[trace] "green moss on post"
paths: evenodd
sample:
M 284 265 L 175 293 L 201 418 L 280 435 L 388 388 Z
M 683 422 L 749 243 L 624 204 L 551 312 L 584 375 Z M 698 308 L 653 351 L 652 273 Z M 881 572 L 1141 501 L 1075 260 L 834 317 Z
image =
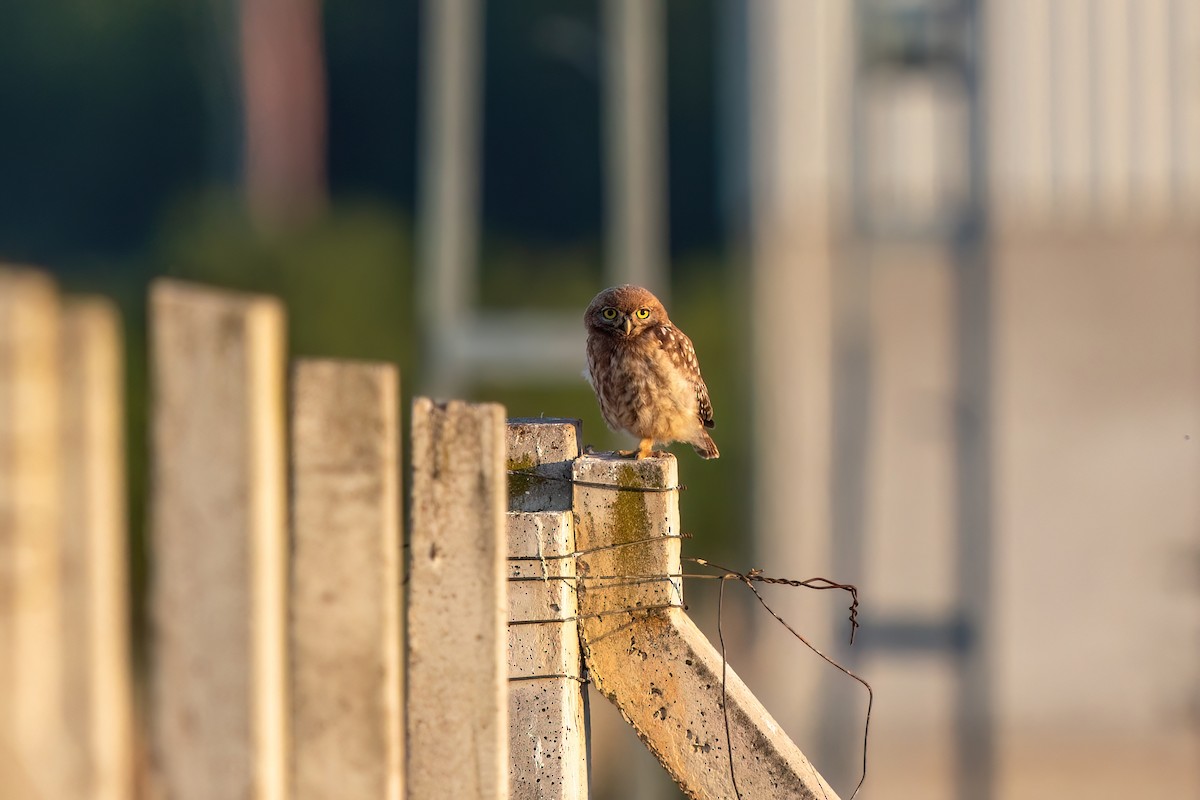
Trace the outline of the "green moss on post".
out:
M 507 462 L 508 480 L 508 497 L 511 504 L 515 498 L 519 498 L 527 494 L 542 481 L 533 475 L 520 473 L 531 471 L 535 464 L 533 454 L 525 454 L 514 458 L 509 458 Z

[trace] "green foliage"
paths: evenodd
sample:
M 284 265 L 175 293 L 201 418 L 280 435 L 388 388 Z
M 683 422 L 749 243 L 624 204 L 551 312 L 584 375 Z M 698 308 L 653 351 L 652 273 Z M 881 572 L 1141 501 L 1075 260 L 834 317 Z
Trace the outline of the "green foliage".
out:
M 398 363 L 406 376 L 414 374 L 417 334 L 412 293 L 412 246 L 407 224 L 392 210 L 374 205 L 339 205 L 327 216 L 306 227 L 285 234 L 265 235 L 255 230 L 234 204 L 208 200 L 173 214 L 157 249 L 159 261 L 171 276 L 233 288 L 276 295 L 287 303 L 290 350 L 295 355 L 385 360 Z
M 727 553 L 745 554 L 748 543 L 751 437 L 746 361 L 752 323 L 745 316 L 746 303 L 739 293 L 740 283 L 733 272 L 712 260 L 676 265 L 677 274 L 689 276 L 678 282 L 670 307 L 671 319 L 693 339 L 714 408 L 715 429 L 711 432 L 722 456 L 714 461 L 702 461 L 686 444 L 673 447 L 680 461 L 680 481 L 689 488 L 681 496 L 681 519 L 684 531 L 694 534 L 694 544 L 685 543 L 684 552 L 717 558 Z
M 589 301 L 602 286 L 601 255 L 597 247 L 586 244 L 568 245 L 538 245 L 506 239 L 500 240 L 492 238 L 485 241 L 480 268 L 480 301 L 485 306 L 512 309 L 535 309 L 561 312 L 565 309 L 578 309 L 580 318 Z
M 5 124 L 0 125 L 0 170 L 6 190 L 0 194 L 0 254 L 10 259 L 36 261 L 61 269 L 90 254 L 127 254 L 143 246 L 156 224 L 163 204 L 182 186 L 198 182 L 204 169 L 206 124 L 201 83 L 194 56 L 199 47 L 189 31 L 187 9 L 195 2 L 163 3 L 152 0 L 121 0 L 99 3 L 82 0 L 56 0 L 52 2 L 0 2 L 0 95 Z

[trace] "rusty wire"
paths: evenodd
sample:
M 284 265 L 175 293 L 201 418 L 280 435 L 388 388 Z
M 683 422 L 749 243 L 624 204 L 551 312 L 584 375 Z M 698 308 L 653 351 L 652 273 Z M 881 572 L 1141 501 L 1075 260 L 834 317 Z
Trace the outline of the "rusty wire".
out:
M 728 662 L 723 632 L 723 616 L 724 594 L 726 580 L 722 579 L 719 585 L 719 594 L 717 614 L 717 628 L 722 664 L 721 684 L 722 700 L 721 704 L 726 741 L 726 749 L 729 766 L 731 783 L 737 800 L 742 800 L 742 796 L 737 783 L 732 750 L 732 742 L 729 722 L 727 684 Z
M 850 607 L 851 643 L 853 643 L 854 631 L 858 626 L 857 617 L 858 600 L 856 587 L 851 584 L 842 584 L 821 577 L 804 580 L 772 578 L 763 575 L 759 568 L 742 573 L 700 558 L 684 557 L 689 561 L 721 571 L 721 575 L 713 576 L 721 581 L 721 590 L 718 600 L 718 638 L 721 645 L 722 663 L 722 704 L 725 717 L 726 741 L 730 764 L 731 778 L 737 791 L 729 729 L 725 675 L 727 662 L 725 654 L 721 622 L 725 583 L 729 580 L 737 580 L 747 586 L 764 609 L 797 639 L 822 659 L 863 686 L 867 690 L 868 702 L 863 731 L 861 768 L 859 781 L 849 799 L 854 800 L 863 786 L 867 773 L 867 751 L 871 716 L 873 704 L 873 690 L 868 682 L 823 652 L 797 631 L 769 606 L 754 584 L 759 583 L 820 590 L 841 589 L 851 594 L 852 602 Z
M 665 535 L 649 537 L 614 543 L 581 550 L 576 550 L 569 553 L 553 555 L 508 556 L 507 561 L 542 561 L 571 559 L 576 557 L 638 544 L 643 544 L 665 540 L 690 539 L 691 534 L 665 534 Z
M 621 486 L 606 483 L 583 481 L 568 477 L 549 475 L 526 469 L 508 469 L 506 474 L 526 477 L 544 481 L 566 483 L 583 487 L 622 492 L 645 493 L 668 493 L 674 491 L 686 491 L 688 487 L 682 484 L 666 487 Z
M 776 585 L 823 590 L 837 589 L 848 592 L 852 598 L 849 608 L 850 636 L 849 642 L 852 646 L 858 626 L 857 616 L 859 603 L 857 587 L 852 584 L 841 583 L 822 577 L 818 577 L 802 580 L 779 578 L 766 576 L 761 569 L 755 568 L 745 573 L 735 571 L 701 558 L 681 557 L 685 560 L 721 571 L 724 575 L 710 576 L 702 576 L 723 579 L 730 577 L 735 578 L 749 585 L 753 582 Z

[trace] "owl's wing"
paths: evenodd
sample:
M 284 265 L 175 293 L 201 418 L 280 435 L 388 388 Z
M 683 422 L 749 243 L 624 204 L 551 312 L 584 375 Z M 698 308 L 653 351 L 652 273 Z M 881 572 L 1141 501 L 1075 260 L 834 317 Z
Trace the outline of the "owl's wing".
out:
M 708 390 L 701 374 L 693 343 L 688 336 L 677 328 L 664 326 L 660 335 L 664 345 L 671 354 L 677 366 L 691 377 L 695 386 L 697 401 L 697 416 L 705 428 L 714 428 L 713 410 Z
M 711 429 L 715 427 L 711 402 L 707 387 L 702 378 L 697 376 L 698 413 L 701 421 L 704 427 Z

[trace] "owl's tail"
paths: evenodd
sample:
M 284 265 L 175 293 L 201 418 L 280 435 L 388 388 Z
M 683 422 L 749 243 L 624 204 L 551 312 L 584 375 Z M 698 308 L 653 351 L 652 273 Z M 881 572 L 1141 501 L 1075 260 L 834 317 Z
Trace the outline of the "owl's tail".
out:
M 690 442 L 698 455 L 705 459 L 714 459 L 719 458 L 719 451 L 715 443 L 709 434 L 702 429 L 696 439 Z

